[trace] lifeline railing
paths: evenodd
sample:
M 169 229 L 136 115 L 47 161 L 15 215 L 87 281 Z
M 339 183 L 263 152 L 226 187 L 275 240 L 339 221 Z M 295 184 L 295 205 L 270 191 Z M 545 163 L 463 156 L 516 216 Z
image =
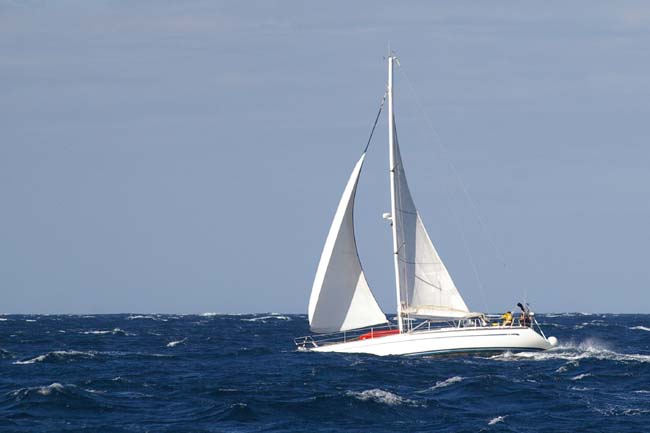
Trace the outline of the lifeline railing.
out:
M 479 316 L 469 319 L 465 319 L 450 321 L 440 321 L 424 320 L 413 327 L 410 323 L 405 333 L 421 332 L 425 332 L 438 329 L 451 328 L 528 328 L 535 330 L 545 338 L 546 337 L 536 319 L 534 314 L 530 314 L 527 321 L 518 318 L 514 318 L 507 324 L 502 324 L 501 315 L 487 315 Z M 375 338 L 375 332 L 377 332 L 377 337 L 386 335 L 384 331 L 393 331 L 397 330 L 397 326 L 392 324 L 383 325 L 361 328 L 355 330 L 303 336 L 294 338 L 295 345 L 304 349 L 317 347 L 325 345 L 355 341 L 365 337 L 370 339 Z
M 310 335 L 294 338 L 294 343 L 300 348 L 311 348 L 329 344 L 341 343 L 358 340 L 364 335 L 368 334 L 368 338 L 373 338 L 376 331 L 386 331 L 397 330 L 397 325 L 386 324 L 385 325 L 381 325 L 346 331 L 322 334 Z

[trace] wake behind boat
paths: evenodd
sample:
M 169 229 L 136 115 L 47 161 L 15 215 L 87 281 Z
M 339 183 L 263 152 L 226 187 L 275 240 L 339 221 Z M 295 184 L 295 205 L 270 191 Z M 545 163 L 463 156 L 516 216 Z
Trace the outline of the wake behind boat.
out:
M 391 324 L 379 306 L 367 282 L 359 259 L 354 231 L 353 211 L 357 186 L 366 154 L 367 147 L 356 164 L 344 190 L 327 237 L 312 288 L 308 313 L 310 328 L 316 335 L 295 338 L 298 349 L 322 352 L 367 353 L 377 355 L 405 355 L 536 350 L 546 350 L 558 344 L 555 337 L 546 337 L 527 305 L 518 304 L 521 310 L 519 318 L 506 315 L 501 322 L 496 317 L 470 311 L 430 239 L 409 190 L 398 144 L 393 111 L 393 66 L 396 58 L 391 54 L 388 58 L 388 73 L 387 98 L 391 212 L 383 215 L 391 223 L 397 306 L 396 325 Z

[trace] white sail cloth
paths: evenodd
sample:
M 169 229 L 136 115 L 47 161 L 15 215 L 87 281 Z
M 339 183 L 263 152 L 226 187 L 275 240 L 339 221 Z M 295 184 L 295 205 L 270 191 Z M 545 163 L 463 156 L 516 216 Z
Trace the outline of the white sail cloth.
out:
M 401 312 L 410 315 L 424 317 L 459 318 L 469 316 L 469 310 L 431 241 L 413 201 L 406 178 L 397 140 L 396 131 L 394 131 L 394 162 L 395 214 L 393 221 L 396 226 L 398 265 Z
M 354 231 L 353 210 L 358 181 L 365 156 L 365 152 L 355 166 L 342 195 L 325 243 L 314 281 L 310 298 L 308 314 L 311 331 L 317 332 L 332 332 L 343 331 L 365 327 L 387 322 L 369 287 L 359 260 Z

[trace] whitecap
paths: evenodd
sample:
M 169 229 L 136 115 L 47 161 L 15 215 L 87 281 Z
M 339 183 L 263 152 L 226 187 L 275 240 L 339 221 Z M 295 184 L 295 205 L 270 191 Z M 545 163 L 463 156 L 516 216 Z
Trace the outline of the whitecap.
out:
M 156 317 L 148 315 L 131 315 L 126 318 L 128 320 L 146 319 L 151 320 L 158 320 Z
M 375 388 L 375 389 L 366 390 L 361 392 L 354 392 L 350 391 L 346 392 L 346 395 L 352 396 L 362 401 L 371 401 L 391 406 L 406 405 L 418 406 L 419 405 L 416 401 L 404 398 L 396 394 L 383 390 Z
M 575 381 L 581 380 L 586 377 L 592 376 L 592 374 L 590 373 L 583 373 L 571 378 L 570 380 Z
M 628 329 L 633 330 L 637 330 L 646 331 L 650 332 L 650 328 L 643 326 L 635 326 Z
M 0 321 L 6 321 L 9 319 L 2 317 L 0 317 Z
M 40 387 L 37 392 L 42 395 L 49 395 L 54 391 L 58 392 L 62 391 L 65 387 L 60 383 L 56 382 L 44 387 Z
M 25 319 L 25 322 L 37 322 L 37 320 L 33 319 Z
M 104 390 L 97 390 L 88 388 L 84 390 L 86 391 L 93 394 L 105 394 L 108 392 Z
M 51 384 L 46 386 L 39 386 L 26 388 L 22 388 L 11 392 L 10 395 L 17 397 L 23 397 L 33 392 L 35 392 L 40 395 L 47 396 L 55 392 L 60 392 L 64 390 L 65 386 L 57 382 Z
M 166 347 L 174 347 L 185 342 L 188 339 L 186 338 L 181 339 L 183 340 L 172 341 L 167 344 Z
M 220 314 L 221 313 L 211 312 L 204 312 L 206 313 L 201 313 L 200 316 L 205 317 L 210 317 L 219 316 Z
M 273 314 L 265 316 L 257 317 L 256 317 L 245 319 L 241 319 L 244 321 L 255 322 L 259 321 L 264 322 L 267 320 L 275 319 L 278 320 L 283 320 L 290 321 L 291 319 L 292 318 L 286 316 L 274 314 Z
M 584 387 L 573 386 L 568 389 L 575 391 L 584 392 L 593 390 L 593 388 L 585 387 Z
M 117 335 L 125 335 L 131 336 L 136 334 L 132 334 L 125 331 L 120 328 L 115 328 L 112 330 L 97 330 L 83 331 L 82 334 L 91 335 L 104 335 L 108 334 Z
M 491 419 L 488 423 L 488 425 L 493 425 L 504 421 L 506 417 L 507 416 L 498 416 L 496 417 Z
M 49 359 L 61 359 L 71 357 L 91 357 L 95 356 L 96 352 L 85 352 L 72 350 L 70 351 L 54 351 L 44 354 L 25 360 L 21 360 L 13 362 L 13 364 L 21 365 L 32 364 L 45 361 Z
M 464 378 L 460 376 L 454 376 L 449 378 L 442 381 L 438 381 L 434 386 L 429 389 L 432 390 L 443 388 L 462 381 Z

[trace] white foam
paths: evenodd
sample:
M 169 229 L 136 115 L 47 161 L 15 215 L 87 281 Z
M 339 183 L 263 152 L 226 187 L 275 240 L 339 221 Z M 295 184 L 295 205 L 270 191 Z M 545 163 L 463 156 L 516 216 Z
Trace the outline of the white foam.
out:
M 507 416 L 498 416 L 492 419 L 488 422 L 488 425 L 493 425 L 504 421 L 506 417 Z
M 0 317 L 0 321 L 6 321 L 9 319 L 2 317 Z
M 66 387 L 59 382 L 55 382 L 47 386 L 23 388 L 9 393 L 13 396 L 25 395 L 35 391 L 37 394 L 45 396 L 52 394 L 52 392 L 61 392 Z
M 650 355 L 617 353 L 604 347 L 598 342 L 594 340 L 587 340 L 579 345 L 571 345 L 561 346 L 542 352 L 518 352 L 512 353 L 508 352 L 493 356 L 489 359 L 505 361 L 512 361 L 531 360 L 535 361 L 556 360 L 576 361 L 587 358 L 623 362 L 629 362 L 650 363 Z
M 153 320 L 158 320 L 156 317 L 148 315 L 131 315 L 126 318 L 128 320 L 146 319 Z
M 25 319 L 25 322 L 35 322 L 38 320 L 32 319 Z
M 650 332 L 650 328 L 643 326 L 635 326 L 628 329 L 634 330 L 638 330 Z
M 573 386 L 569 388 L 570 390 L 582 392 L 594 390 L 592 389 L 594 388 L 584 387 Z
M 454 376 L 442 381 L 438 381 L 434 386 L 429 389 L 432 390 L 443 388 L 462 381 L 464 378 L 460 376 Z
M 205 317 L 211 317 L 218 316 L 221 314 L 214 312 L 204 312 L 206 313 L 201 313 L 200 316 Z
M 49 358 L 60 358 L 80 356 L 91 357 L 95 356 L 95 352 L 85 352 L 70 350 L 72 351 L 54 351 L 43 354 L 27 360 L 13 362 L 13 364 L 21 365 L 32 364 L 38 362 L 42 362 Z
M 580 374 L 576 376 L 571 378 L 570 380 L 575 381 L 581 380 L 585 378 L 586 377 L 592 376 L 592 374 L 590 373 L 583 373 L 585 374 Z
M 60 392 L 64 389 L 63 385 L 57 382 L 55 382 L 45 387 L 41 387 L 38 389 L 38 393 L 42 395 L 49 395 L 54 391 Z
M 273 319 L 280 320 L 286 320 L 288 321 L 292 319 L 289 317 L 273 313 L 272 314 L 267 316 L 255 317 L 247 319 L 241 319 L 244 321 L 255 322 L 260 321 L 264 322 L 267 320 Z
M 166 347 L 174 347 L 185 342 L 187 339 L 188 338 L 183 338 L 185 339 L 174 341 L 172 341 L 167 344 Z
M 350 391 L 346 392 L 346 395 L 354 396 L 356 398 L 362 401 L 371 401 L 392 406 L 396 406 L 405 404 L 415 406 L 419 405 L 416 401 L 407 399 L 393 393 L 383 390 L 374 388 L 374 389 L 367 390 L 360 392 L 354 392 Z
M 112 330 L 97 330 L 83 331 L 82 334 L 90 335 L 104 335 L 108 334 L 119 335 L 127 335 L 131 336 L 136 334 L 134 334 L 128 333 L 120 328 L 115 328 Z
M 84 390 L 90 393 L 97 394 L 106 394 L 107 392 L 108 391 L 101 390 L 97 390 L 88 388 Z

